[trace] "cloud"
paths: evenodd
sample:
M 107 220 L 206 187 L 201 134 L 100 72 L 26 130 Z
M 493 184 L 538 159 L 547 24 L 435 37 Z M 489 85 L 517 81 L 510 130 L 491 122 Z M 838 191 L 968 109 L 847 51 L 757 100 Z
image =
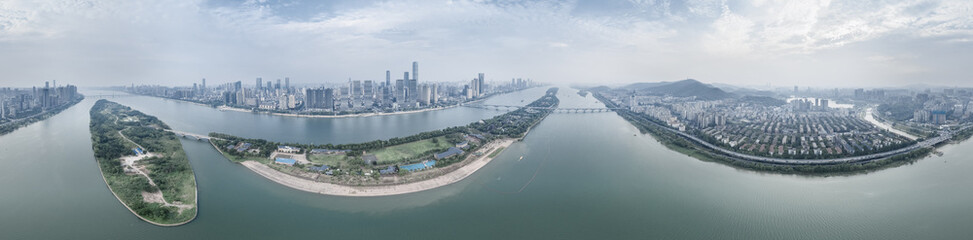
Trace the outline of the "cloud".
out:
M 3 81 L 27 85 L 42 79 L 73 79 L 94 84 L 164 83 L 187 84 L 205 76 L 212 82 L 247 80 L 260 76 L 270 78 L 289 76 L 296 82 L 312 83 L 384 78 L 384 70 L 406 71 L 412 61 L 420 61 L 430 81 L 461 81 L 481 71 L 497 79 L 524 77 L 554 81 L 581 81 L 606 80 L 619 82 L 676 79 L 690 75 L 728 82 L 762 82 L 768 79 L 835 78 L 843 73 L 873 83 L 914 79 L 916 75 L 890 76 L 878 73 L 906 66 L 952 77 L 970 77 L 958 67 L 936 67 L 941 54 L 969 52 L 973 32 L 973 2 L 911 0 L 891 1 L 771 0 L 749 1 L 727 0 L 533 1 L 276 1 L 216 2 L 200 1 L 52 0 L 48 1 L 0 0 L 0 72 L 8 73 Z M 865 70 L 829 63 L 851 61 L 869 62 L 869 56 L 894 56 L 896 64 L 873 64 Z M 834 69 L 833 75 L 823 76 L 820 68 Z M 842 85 L 845 81 L 815 81 Z M 970 60 L 966 57 L 952 57 L 951 61 Z M 777 69 L 753 66 L 778 66 Z

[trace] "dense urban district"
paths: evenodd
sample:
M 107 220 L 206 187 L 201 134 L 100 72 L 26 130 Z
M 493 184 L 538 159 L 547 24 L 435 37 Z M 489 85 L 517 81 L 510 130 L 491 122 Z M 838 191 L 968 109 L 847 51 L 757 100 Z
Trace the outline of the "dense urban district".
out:
M 90 125 L 93 148 L 97 162 L 107 185 L 116 198 L 132 212 L 145 221 L 162 226 L 174 226 L 187 223 L 197 216 L 197 193 L 195 176 L 178 137 L 172 133 L 167 125 L 155 117 L 147 115 L 122 105 L 102 99 L 96 102 L 90 111 L 91 119 Z
M 44 86 L 40 88 L 36 87 L 19 89 L 10 87 L 0 88 L 0 135 L 4 135 L 29 124 L 40 121 L 55 115 L 61 111 L 70 107 L 78 103 L 85 97 L 78 93 L 76 86 L 70 85 L 58 86 L 54 80 L 54 86 L 50 86 L 50 82 L 46 82 Z
M 750 89 L 728 91 L 690 79 L 676 82 L 642 83 L 615 88 L 601 87 L 587 89 L 609 107 L 620 109 L 618 113 L 644 131 L 652 133 L 668 146 L 692 156 L 709 160 L 720 160 L 744 167 L 778 171 L 818 172 L 851 171 L 874 168 L 913 160 L 932 152 L 932 148 L 946 141 L 966 139 L 973 132 L 970 103 L 973 98 L 969 89 L 944 89 L 940 92 L 881 89 L 867 90 L 862 89 L 800 90 L 759 91 Z
M 529 88 L 536 86 L 530 79 L 514 78 L 508 82 L 486 83 L 485 74 L 481 73 L 471 80 L 458 83 L 419 82 L 418 62 L 412 62 L 412 72 L 404 72 L 401 79 L 393 79 L 391 71 L 386 71 L 384 82 L 372 80 L 348 80 L 347 83 L 328 86 L 306 86 L 298 88 L 292 85 L 289 77 L 264 82 L 262 77 L 257 77 L 253 85 L 245 85 L 240 81 L 220 84 L 215 87 L 207 87 L 206 78 L 190 87 L 140 86 L 133 85 L 123 90 L 131 93 L 182 100 L 233 110 L 273 113 L 306 116 L 342 116 L 420 111 L 450 107 L 486 98 L 490 96 Z
M 559 88 L 550 88 L 545 95 L 525 106 L 513 111 L 488 119 L 461 126 L 419 133 L 411 136 L 351 144 L 330 144 L 320 145 L 293 143 L 279 143 L 261 139 L 250 139 L 217 133 L 210 133 L 210 142 L 230 160 L 236 162 L 257 162 L 284 173 L 307 180 L 352 186 L 387 185 L 401 184 L 436 178 L 459 168 L 477 158 L 493 158 L 514 140 L 523 138 L 532 126 L 538 123 L 557 108 L 559 101 L 556 95 Z

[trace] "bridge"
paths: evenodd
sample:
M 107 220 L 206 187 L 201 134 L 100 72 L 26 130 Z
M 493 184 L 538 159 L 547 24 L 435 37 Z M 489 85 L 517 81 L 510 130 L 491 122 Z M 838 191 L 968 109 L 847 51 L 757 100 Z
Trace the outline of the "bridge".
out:
M 199 141 L 204 141 L 202 140 L 208 141 L 211 139 L 223 140 L 219 138 L 214 138 L 207 135 L 203 135 L 199 134 L 184 132 L 175 130 L 167 129 L 165 131 L 173 133 L 182 138 L 195 139 Z
M 98 94 L 94 95 L 83 95 L 87 98 L 97 99 L 100 98 L 114 98 L 129 97 L 133 97 L 136 95 L 126 94 Z
M 604 108 L 606 107 L 598 108 L 568 108 L 556 107 L 553 112 L 558 113 L 589 113 L 610 112 L 624 108 Z M 480 104 L 476 104 L 472 105 L 465 105 L 465 106 L 474 108 L 478 108 L 492 110 L 515 110 L 520 108 L 537 109 L 550 109 L 552 108 L 534 107 L 530 107 L 511 105 L 502 105 Z

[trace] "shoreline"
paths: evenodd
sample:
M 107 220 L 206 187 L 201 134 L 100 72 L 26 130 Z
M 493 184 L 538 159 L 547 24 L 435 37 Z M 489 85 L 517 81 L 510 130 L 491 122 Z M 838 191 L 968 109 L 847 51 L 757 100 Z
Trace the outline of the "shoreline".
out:
M 227 110 L 231 111 L 248 113 L 273 115 L 277 116 L 311 118 L 352 118 L 367 117 L 384 116 L 419 113 L 432 111 L 443 110 L 463 106 L 468 104 L 486 100 L 486 98 L 463 103 L 447 106 L 404 111 L 388 112 L 381 112 L 361 113 L 337 115 L 317 115 L 293 113 L 284 113 L 261 111 L 254 111 L 241 108 L 225 106 L 218 106 L 214 108 L 222 111 Z M 194 102 L 183 100 L 178 100 L 194 103 Z
M 870 123 L 877 128 L 885 130 L 899 135 L 914 141 L 918 139 L 919 137 L 910 134 L 899 130 L 894 128 L 890 124 L 880 121 L 873 116 L 873 108 L 868 107 L 865 112 L 863 118 L 865 121 Z
M 861 156 L 857 156 L 829 159 L 776 159 L 772 158 L 756 159 L 750 159 L 742 157 L 758 157 L 732 152 L 712 145 L 696 138 L 651 121 L 644 124 L 637 120 L 635 114 L 625 114 L 621 111 L 616 111 L 617 115 L 621 117 L 635 127 L 643 134 L 647 133 L 667 148 L 687 155 L 698 160 L 720 162 L 731 166 L 740 167 L 762 172 L 813 174 L 852 173 L 865 172 L 903 162 L 907 162 L 922 158 L 939 148 L 938 146 L 952 138 L 938 137 L 890 151 Z M 599 94 L 593 94 L 597 99 L 604 100 Z M 601 101 L 607 105 L 614 104 L 607 101 Z
M 314 181 L 294 176 L 278 171 L 258 162 L 250 161 L 240 162 L 243 166 L 269 180 L 294 189 L 314 193 L 326 195 L 354 197 L 369 197 L 388 196 L 419 192 L 434 189 L 455 183 L 467 178 L 499 156 L 499 154 L 491 158 L 488 153 L 481 156 L 470 155 L 471 159 L 464 160 L 465 164 L 457 169 L 436 177 L 415 182 L 391 185 L 371 186 L 350 186 Z M 518 139 L 508 138 L 483 146 L 483 148 L 497 148 L 501 147 L 505 150 Z
M 392 112 L 388 113 L 384 112 L 358 113 L 353 114 L 333 115 L 319 115 L 292 113 L 282 113 L 266 111 L 255 111 L 241 108 L 225 106 L 213 106 L 188 100 L 133 93 L 124 91 L 121 92 L 133 95 L 152 97 L 165 99 L 194 104 L 196 105 L 214 108 L 222 111 L 226 110 L 247 113 L 262 114 L 291 117 L 318 118 L 347 118 L 370 117 L 418 113 L 430 111 L 444 110 L 482 101 L 489 99 L 497 95 L 507 94 L 530 89 L 532 88 L 527 88 L 509 92 L 500 93 L 483 98 L 457 104 L 446 106 L 413 110 Z

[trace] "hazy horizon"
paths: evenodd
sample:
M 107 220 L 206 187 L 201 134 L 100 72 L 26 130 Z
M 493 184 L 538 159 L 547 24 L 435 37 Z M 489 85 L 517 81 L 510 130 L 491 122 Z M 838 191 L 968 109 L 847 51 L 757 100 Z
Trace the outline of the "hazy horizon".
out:
M 950 87 L 973 87 L 967 63 L 973 60 L 973 17 L 969 16 L 973 2 L 908 0 L 889 3 L 849 1 L 728 1 L 705 0 L 673 1 L 333 1 L 324 3 L 308 1 L 12 1 L 0 2 L 0 69 L 3 86 L 22 87 L 36 86 L 51 80 L 88 87 L 148 84 L 187 86 L 206 78 L 209 85 L 237 81 L 251 84 L 259 76 L 266 81 L 289 76 L 293 85 L 345 82 L 350 78 L 358 80 L 384 80 L 386 70 L 391 70 L 393 79 L 410 70 L 412 61 L 419 61 L 420 81 L 451 82 L 470 80 L 482 71 L 488 81 L 508 81 L 512 78 L 530 78 L 540 82 L 615 85 L 637 82 L 675 81 L 690 78 L 705 82 L 741 86 L 808 87 L 817 88 L 900 87 L 922 84 Z

